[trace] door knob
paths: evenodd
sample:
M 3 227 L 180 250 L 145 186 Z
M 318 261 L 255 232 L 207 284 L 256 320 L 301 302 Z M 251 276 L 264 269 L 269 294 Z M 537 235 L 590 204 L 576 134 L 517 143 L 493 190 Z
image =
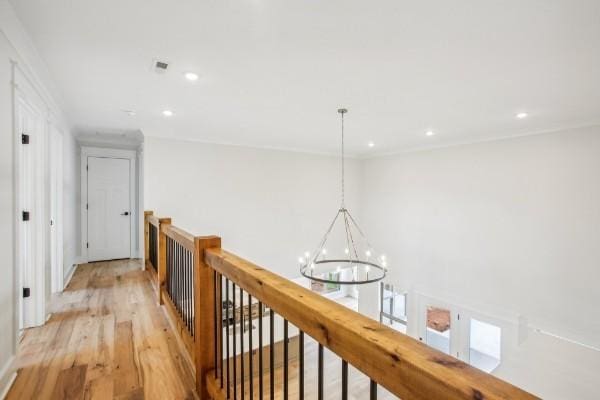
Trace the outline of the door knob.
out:
M 129 215 L 129 212 L 127 211 L 124 212 L 120 215 L 127 216 Z

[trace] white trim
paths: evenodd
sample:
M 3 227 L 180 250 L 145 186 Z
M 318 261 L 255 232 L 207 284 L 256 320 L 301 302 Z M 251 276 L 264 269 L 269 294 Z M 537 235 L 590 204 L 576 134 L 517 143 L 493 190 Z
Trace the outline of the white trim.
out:
M 71 266 L 67 275 L 64 279 L 63 282 L 63 290 L 66 289 L 66 288 L 70 282 L 75 272 L 79 265 L 78 263 Z
M 50 119 L 48 127 L 48 150 L 49 191 L 49 218 L 54 223 L 50 225 L 50 234 L 49 241 L 50 245 L 51 285 L 51 293 L 57 293 L 62 292 L 64 279 L 63 240 L 63 181 L 64 177 L 63 166 L 64 133 L 54 124 L 54 119 Z
M 137 221 L 138 231 L 135 258 L 143 259 L 145 255 L 144 246 L 145 237 L 144 226 L 144 161 L 143 142 L 137 150 L 137 172 L 139 180 L 137 185 L 138 201 L 138 216 Z M 142 261 L 142 269 L 145 269 L 145 260 Z
M 89 260 L 87 244 L 88 240 L 88 226 L 86 205 L 88 202 L 88 195 L 87 191 L 88 183 L 87 169 L 88 157 L 124 158 L 130 160 L 130 177 L 131 181 L 130 188 L 130 210 L 131 214 L 130 223 L 130 258 L 135 258 L 138 256 L 137 241 L 137 232 L 141 229 L 137 225 L 139 212 L 136 200 L 136 190 L 138 183 L 138 179 L 136 171 L 137 152 L 133 150 L 91 147 L 83 146 L 81 149 L 81 163 L 80 167 L 81 175 L 81 201 L 80 205 L 81 215 L 81 246 L 82 262 L 86 264 Z
M 8 393 L 8 392 L 12 386 L 17 375 L 16 371 L 13 370 L 13 365 L 15 360 L 15 356 L 12 356 L 5 364 L 0 371 L 0 399 L 4 399 Z

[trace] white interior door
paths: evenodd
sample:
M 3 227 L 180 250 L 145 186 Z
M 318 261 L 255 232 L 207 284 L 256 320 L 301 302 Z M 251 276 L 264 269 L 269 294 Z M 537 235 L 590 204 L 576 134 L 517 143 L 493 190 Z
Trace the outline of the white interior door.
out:
M 19 330 L 43 323 L 44 293 L 44 238 L 44 194 L 40 187 L 43 181 L 44 154 L 42 150 L 44 146 L 44 120 L 37 107 L 21 96 L 17 96 L 15 106 L 16 116 L 17 140 L 24 143 L 18 147 L 18 183 L 17 238 L 18 248 L 17 252 L 18 278 L 19 318 Z M 23 139 L 22 134 L 27 136 L 27 142 Z
M 131 201 L 130 196 L 131 190 L 130 159 L 97 157 L 89 156 L 87 165 L 88 185 L 88 261 L 95 261 L 126 258 L 130 258 L 131 240 Z

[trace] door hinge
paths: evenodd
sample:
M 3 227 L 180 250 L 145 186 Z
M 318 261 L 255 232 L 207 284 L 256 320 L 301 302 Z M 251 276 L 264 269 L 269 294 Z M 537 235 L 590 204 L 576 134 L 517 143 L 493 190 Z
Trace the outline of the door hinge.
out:
M 30 142 L 30 136 L 27 134 L 22 134 L 22 144 L 29 144 Z
M 86 171 L 89 171 L 89 165 L 86 165 Z
M 30 219 L 30 212 L 28 211 L 23 211 L 22 214 L 22 220 L 25 221 L 29 221 Z
M 86 210 L 90 209 L 89 208 L 89 203 L 86 203 Z
M 27 298 L 30 297 L 30 288 L 26 287 L 24 287 L 23 290 L 23 298 Z
M 89 242 L 86 243 L 86 248 L 89 248 Z

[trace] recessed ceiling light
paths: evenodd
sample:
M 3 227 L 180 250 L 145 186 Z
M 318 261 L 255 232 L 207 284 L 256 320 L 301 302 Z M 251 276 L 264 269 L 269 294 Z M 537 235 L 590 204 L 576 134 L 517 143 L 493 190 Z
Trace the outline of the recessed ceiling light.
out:
M 520 119 L 524 119 L 524 118 L 528 117 L 528 113 L 524 112 L 520 112 L 516 114 L 516 118 Z
M 425 134 L 430 137 L 435 135 L 435 132 L 431 131 L 433 130 L 428 130 Z
M 191 72 L 187 72 L 186 74 L 185 72 L 185 78 L 191 81 L 195 81 L 198 80 L 199 76 L 195 73 Z
M 369 147 L 371 148 L 375 146 L 374 142 L 370 141 L 369 143 L 368 141 L 368 147 Z
M 169 117 L 173 116 L 173 112 L 170 110 L 164 110 L 162 113 L 164 116 Z

